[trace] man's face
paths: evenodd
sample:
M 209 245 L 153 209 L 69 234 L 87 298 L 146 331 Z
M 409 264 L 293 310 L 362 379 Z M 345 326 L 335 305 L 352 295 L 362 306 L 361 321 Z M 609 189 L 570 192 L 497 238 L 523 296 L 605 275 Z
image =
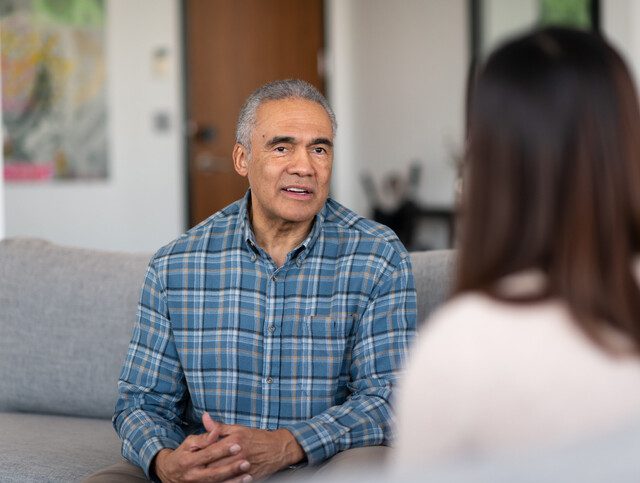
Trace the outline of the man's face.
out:
M 234 163 L 236 171 L 242 176 L 248 177 L 252 195 L 252 214 L 255 224 L 308 224 L 321 209 L 328 196 L 333 156 L 333 135 L 331 121 L 322 106 L 314 102 L 300 99 L 286 99 L 261 103 L 257 111 L 256 121 L 251 138 L 251 152 L 237 143 L 234 149 Z

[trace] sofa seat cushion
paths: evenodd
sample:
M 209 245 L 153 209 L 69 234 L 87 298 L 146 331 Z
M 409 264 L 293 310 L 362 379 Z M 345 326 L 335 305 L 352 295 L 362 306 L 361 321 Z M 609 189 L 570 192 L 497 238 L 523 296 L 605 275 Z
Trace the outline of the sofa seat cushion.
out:
M 10 412 L 0 414 L 0 482 L 68 482 L 79 481 L 93 472 L 121 461 L 120 450 L 120 442 L 109 420 L 54 416 Z

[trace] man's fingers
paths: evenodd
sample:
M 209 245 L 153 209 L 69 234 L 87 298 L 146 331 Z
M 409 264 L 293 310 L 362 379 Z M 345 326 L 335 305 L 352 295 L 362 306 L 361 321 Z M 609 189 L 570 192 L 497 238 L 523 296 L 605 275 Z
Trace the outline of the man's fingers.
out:
M 239 454 L 243 450 L 239 444 L 225 440 L 220 440 L 199 451 L 194 452 L 189 455 L 189 464 L 192 466 L 202 466 L 214 463 L 225 458 L 233 457 Z M 233 461 L 238 461 L 237 456 Z
M 221 424 L 220 423 L 216 423 L 207 412 L 204 412 L 202 416 L 202 421 L 205 428 L 207 432 L 218 431 L 219 433 Z
M 244 429 L 246 429 L 246 427 L 239 425 L 230 425 L 228 424 L 218 423 L 218 429 L 221 436 L 227 436 L 234 433 Z
M 208 446 L 216 442 L 220 436 L 220 432 L 214 428 L 207 433 L 205 433 L 206 435 L 205 441 L 205 445 Z
M 249 462 L 245 460 L 238 460 L 222 466 L 208 467 L 203 467 L 195 468 L 189 472 L 189 477 L 198 481 L 225 482 L 229 480 L 247 483 L 251 480 L 251 476 L 246 473 L 250 468 Z M 248 475 L 249 479 L 244 480 Z
M 216 431 L 211 431 L 203 434 L 190 436 L 184 440 L 185 449 L 191 452 L 206 448 L 217 441 L 220 435 L 220 433 Z
M 249 474 L 245 474 L 237 477 L 230 480 L 228 480 L 224 483 L 249 483 L 253 481 L 253 477 Z
M 194 451 L 205 448 L 218 440 L 221 435 L 222 424 L 214 421 L 207 412 L 204 412 L 202 418 L 203 424 L 207 432 L 200 435 L 188 437 L 185 441 L 190 440 L 187 446 L 187 450 Z
M 184 440 L 181 446 L 186 451 L 190 452 L 195 451 L 202 447 L 203 441 L 203 435 L 190 435 Z

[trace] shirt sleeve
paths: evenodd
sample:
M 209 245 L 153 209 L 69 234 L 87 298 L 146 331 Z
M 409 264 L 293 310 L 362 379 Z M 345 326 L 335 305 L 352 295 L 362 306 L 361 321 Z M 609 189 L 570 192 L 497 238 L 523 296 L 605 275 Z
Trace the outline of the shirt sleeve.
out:
M 383 276 L 356 328 L 356 333 L 350 368 L 351 381 L 349 387 L 351 394 L 343 404 L 334 406 L 310 419 L 287 426 L 305 452 L 310 465 L 316 465 L 344 450 L 357 447 L 389 444 L 392 439 L 393 418 L 390 402 L 392 389 L 396 384 L 399 372 L 405 363 L 409 347 L 415 336 L 417 314 L 415 289 L 409 256 L 405 256 L 395 270 Z
M 138 306 L 137 319 L 128 351 L 118 384 L 119 394 L 113 419 L 115 429 L 122 441 L 122 454 L 130 462 L 141 467 L 149 478 L 151 461 L 162 448 L 177 448 L 186 437 L 182 427 L 182 417 L 186 391 L 184 379 L 170 326 L 166 294 L 152 262 L 147 271 Z

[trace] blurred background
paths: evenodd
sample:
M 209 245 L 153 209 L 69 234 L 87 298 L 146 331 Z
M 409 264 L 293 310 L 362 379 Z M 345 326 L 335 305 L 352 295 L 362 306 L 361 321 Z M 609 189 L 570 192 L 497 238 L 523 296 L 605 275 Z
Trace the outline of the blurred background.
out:
M 33 236 L 72 246 L 150 252 L 245 193 L 245 181 L 233 172 L 231 157 L 236 117 L 241 103 L 257 86 L 276 78 L 300 77 L 320 87 L 334 107 L 339 125 L 335 148 L 332 197 L 364 216 L 373 217 L 392 227 L 411 250 L 451 247 L 454 235 L 456 177 L 464 142 L 465 93 L 469 66 L 507 36 L 539 24 L 563 23 L 600 31 L 620 49 L 635 73 L 640 65 L 640 0 L 135 0 L 0 0 L 3 166 L 0 182 L 0 237 Z

